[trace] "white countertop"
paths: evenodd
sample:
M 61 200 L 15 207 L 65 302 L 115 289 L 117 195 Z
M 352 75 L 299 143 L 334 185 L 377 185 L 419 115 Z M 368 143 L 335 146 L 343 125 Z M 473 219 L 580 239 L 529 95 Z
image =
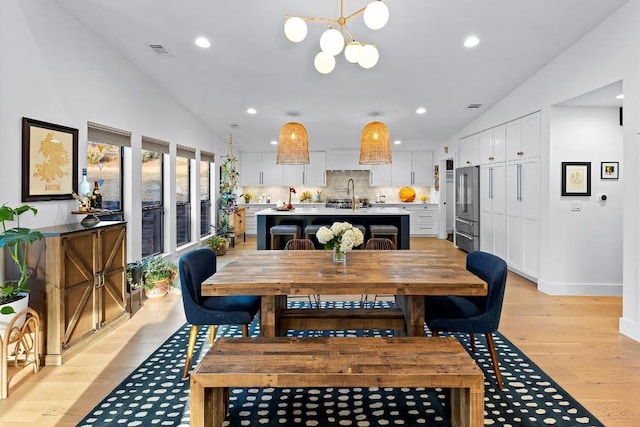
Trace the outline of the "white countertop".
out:
M 412 212 L 396 207 L 392 207 L 378 207 L 362 208 L 357 210 L 320 207 L 297 207 L 293 210 L 289 211 L 280 211 L 270 208 L 264 209 L 256 212 L 256 215 L 279 216 L 293 216 L 297 215 L 308 216 L 346 216 L 391 215 L 395 216 L 400 215 L 410 215 Z

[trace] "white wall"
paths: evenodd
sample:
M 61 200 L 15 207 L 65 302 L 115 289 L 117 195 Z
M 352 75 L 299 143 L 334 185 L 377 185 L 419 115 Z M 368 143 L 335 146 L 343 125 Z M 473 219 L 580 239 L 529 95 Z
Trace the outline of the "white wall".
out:
M 573 294 L 622 295 L 622 243 L 623 175 L 617 180 L 600 180 L 601 161 L 620 161 L 620 171 L 625 171 L 622 153 L 622 128 L 619 124 L 619 112 L 617 108 L 553 107 L 551 111 L 550 126 L 550 182 L 558 184 L 556 188 L 551 185 L 549 197 L 548 235 L 547 240 L 554 253 L 545 267 L 544 279 L 538 281 L 539 289 L 550 294 Z M 561 196 L 561 162 L 578 161 L 591 162 L 591 196 Z M 597 198 L 597 193 L 607 193 L 608 199 L 602 204 Z M 579 203 L 582 211 L 571 211 L 572 203 Z
M 593 286 L 584 284 L 584 275 L 580 269 L 573 269 L 562 276 L 565 282 L 561 284 L 556 282 L 557 270 L 554 266 L 554 259 L 568 259 L 573 266 L 579 263 L 576 257 L 555 247 L 554 243 L 561 239 L 569 240 L 574 236 L 563 230 L 558 230 L 551 218 L 560 185 L 557 173 L 552 173 L 552 168 L 557 170 L 558 162 L 550 162 L 552 106 L 617 81 L 623 80 L 625 98 L 624 103 L 623 152 L 624 164 L 622 185 L 623 189 L 623 316 L 620 322 L 620 331 L 640 342 L 640 300 L 638 267 L 640 263 L 640 230 L 637 225 L 640 214 L 638 191 L 640 187 L 638 138 L 640 101 L 640 1 L 629 1 L 615 13 L 495 105 L 443 144 L 448 146 L 450 150 L 457 150 L 457 143 L 459 138 L 536 111 L 541 110 L 542 134 L 542 202 L 540 262 L 540 281 L 571 288 L 572 292 L 591 294 Z M 598 276 L 595 283 L 615 283 L 616 277 L 603 278 Z M 592 253 L 589 259 L 581 259 L 582 265 L 594 262 Z M 586 286 L 570 286 L 579 282 Z
M 143 135 L 169 141 L 172 145 L 171 168 L 175 159 L 175 143 L 216 153 L 226 152 L 226 142 L 129 63 L 53 2 L 34 0 L 1 0 L 0 8 L 0 129 L 3 163 L 1 175 L 3 184 L 0 188 L 0 203 L 18 204 L 21 200 L 21 117 L 27 117 L 79 129 L 79 169 L 86 164 L 87 121 L 91 121 L 132 132 L 131 161 L 126 172 L 134 188 L 139 188 L 140 180 L 140 152 L 140 140 Z M 81 218 L 69 213 L 77 207 L 74 200 L 31 203 L 40 210 L 35 219 L 25 218 L 24 225 L 30 227 L 42 227 L 79 221 Z M 140 259 L 141 250 L 140 195 L 125 189 L 126 218 L 130 221 L 128 229 L 128 260 Z M 175 250 L 175 236 L 165 236 L 171 252 Z M 175 203 L 172 199 L 164 203 Z

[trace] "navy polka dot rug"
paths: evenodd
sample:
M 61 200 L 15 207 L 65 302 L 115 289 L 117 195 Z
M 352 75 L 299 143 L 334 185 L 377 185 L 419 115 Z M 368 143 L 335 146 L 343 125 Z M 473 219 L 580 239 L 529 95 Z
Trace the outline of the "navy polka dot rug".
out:
M 441 389 L 405 388 L 266 388 L 240 388 L 229 390 L 229 412 L 223 426 L 293 426 L 316 427 L 339 426 L 366 427 L 391 426 L 413 427 L 450 426 L 447 415 L 447 394 Z M 472 354 L 467 334 L 455 334 L 485 373 L 485 426 L 554 426 L 559 427 L 582 426 L 604 426 L 595 417 L 558 385 L 500 333 L 494 334 L 504 382 L 503 391 L 497 388 L 490 356 L 483 336 L 476 336 L 477 353 Z M 189 380 L 181 380 L 190 325 L 186 324 L 168 339 L 80 422 L 78 426 L 189 426 Z M 392 331 L 378 330 L 365 331 L 346 330 L 342 331 L 290 331 L 291 336 L 319 335 L 330 336 L 393 336 Z M 193 360 L 199 361 L 209 347 L 207 328 L 200 328 Z M 359 302 L 322 302 L 326 308 L 359 308 Z M 241 336 L 241 329 L 235 326 L 219 327 L 218 336 Z M 257 337 L 259 329 L 256 319 L 250 328 L 251 334 Z M 306 303 L 294 302 L 289 306 L 304 307 Z M 376 302 L 380 306 L 390 303 Z

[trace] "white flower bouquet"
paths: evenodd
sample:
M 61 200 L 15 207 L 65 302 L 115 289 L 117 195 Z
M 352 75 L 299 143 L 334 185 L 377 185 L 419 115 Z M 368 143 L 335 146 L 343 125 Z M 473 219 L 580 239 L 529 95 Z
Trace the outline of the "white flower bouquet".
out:
M 333 249 L 338 248 L 340 252 L 346 252 L 351 250 L 356 246 L 360 246 L 364 240 L 364 236 L 360 230 L 347 222 L 334 222 L 330 228 L 324 226 L 320 228 L 316 234 L 317 239 L 320 243 L 325 245 L 325 249 Z

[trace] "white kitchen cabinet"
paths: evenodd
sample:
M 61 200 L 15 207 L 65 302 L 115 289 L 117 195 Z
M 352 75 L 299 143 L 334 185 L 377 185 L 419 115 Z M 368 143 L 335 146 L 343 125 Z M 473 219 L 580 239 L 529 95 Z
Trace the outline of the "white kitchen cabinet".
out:
M 388 203 L 381 206 L 384 207 L 391 207 L 403 209 L 411 212 L 410 225 L 410 232 L 411 236 L 418 236 L 422 237 L 431 236 L 436 236 L 438 232 L 439 214 L 438 205 L 433 203 Z M 382 205 L 376 205 L 379 207 Z
M 392 164 L 388 164 L 386 165 L 371 165 L 371 169 L 369 177 L 369 184 L 372 186 L 388 186 L 392 185 Z M 395 163 L 396 159 L 394 154 L 393 162 Z
M 359 164 L 359 151 L 328 151 L 326 154 L 326 170 L 370 170 L 372 165 L 363 165 Z
M 239 205 L 242 206 L 246 206 L 245 215 L 245 231 L 246 235 L 251 235 L 253 236 L 257 235 L 257 219 L 255 214 L 259 211 L 264 209 L 276 207 L 275 203 L 271 204 L 264 204 L 251 204 Z
M 507 241 L 506 232 L 506 221 L 505 182 L 506 165 L 504 161 L 499 163 L 482 165 L 480 171 L 480 240 L 481 250 L 487 252 L 494 254 L 506 260 L 507 249 L 506 248 Z
M 415 204 L 411 206 L 412 214 L 412 218 L 411 220 L 413 227 L 411 234 L 417 236 L 436 236 L 438 232 L 439 216 L 438 205 L 434 204 L 425 204 Z
M 405 186 L 429 186 L 433 185 L 433 152 L 400 152 L 393 154 L 393 161 L 391 167 L 391 185 L 400 187 Z
M 540 157 L 540 113 L 537 112 L 508 123 L 507 124 L 507 129 L 506 150 L 507 160 L 517 160 L 527 158 Z
M 304 175 L 303 184 L 310 186 L 326 186 L 326 153 L 323 151 L 319 151 L 315 152 L 313 150 L 310 154 L 310 162 L 308 165 L 304 165 Z
M 459 167 L 472 166 L 480 164 L 479 159 L 479 134 L 475 134 L 459 139 L 459 147 L 458 151 L 459 159 Z
M 506 129 L 505 125 L 501 125 L 484 131 L 479 134 L 479 142 L 480 164 L 487 164 L 503 162 L 505 161 L 505 149 Z
M 413 173 L 411 185 L 422 186 L 433 186 L 433 152 L 412 152 L 411 169 Z
M 295 185 L 324 186 L 326 185 L 326 173 L 325 152 L 309 152 L 310 163 L 306 165 L 281 165 L 283 172 L 283 185 L 291 186 Z
M 540 157 L 508 162 L 507 167 L 506 204 L 507 224 L 507 233 L 508 239 L 506 260 L 510 268 L 530 278 L 537 278 L 539 273 L 540 233 Z
M 269 152 L 259 153 L 248 153 L 244 152 L 240 154 L 239 165 L 239 178 L 240 186 L 279 186 L 284 185 L 283 176 L 283 166 L 276 164 L 277 154 Z

